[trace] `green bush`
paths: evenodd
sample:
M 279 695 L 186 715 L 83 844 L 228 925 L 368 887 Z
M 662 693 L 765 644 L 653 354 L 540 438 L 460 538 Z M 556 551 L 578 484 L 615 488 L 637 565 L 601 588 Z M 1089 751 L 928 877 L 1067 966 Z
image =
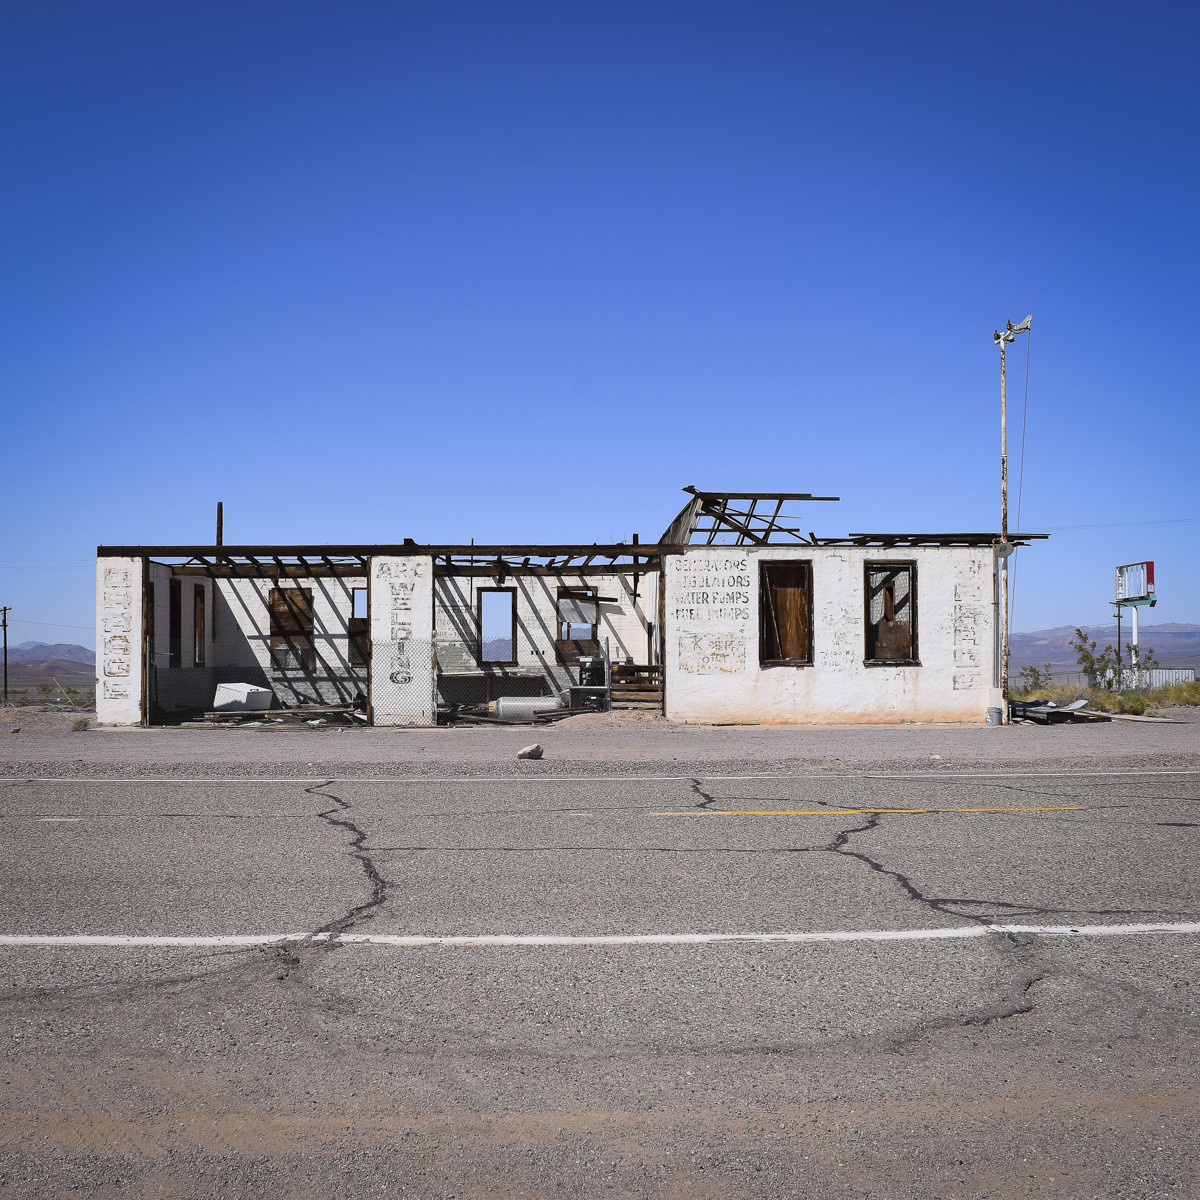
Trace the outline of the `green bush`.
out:
M 1112 713 L 1136 715 L 1143 715 L 1152 705 L 1159 706 L 1173 702 L 1159 698 L 1161 694 L 1143 695 L 1133 691 L 1119 693 L 1105 689 L 1090 689 L 1082 685 L 1050 685 L 1011 693 L 1014 699 L 1026 701 L 1052 701 L 1061 708 L 1081 699 L 1086 700 L 1090 709 Z M 1190 703 L 1200 703 L 1199 698 Z
M 1149 694 L 1148 699 L 1155 707 L 1162 707 L 1178 705 L 1200 706 L 1200 680 L 1186 683 L 1172 685 L 1157 689 Z

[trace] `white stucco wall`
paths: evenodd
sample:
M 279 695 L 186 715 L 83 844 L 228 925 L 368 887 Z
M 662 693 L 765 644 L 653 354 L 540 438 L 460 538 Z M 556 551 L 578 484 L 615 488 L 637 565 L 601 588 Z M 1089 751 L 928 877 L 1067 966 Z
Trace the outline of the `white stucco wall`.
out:
M 143 564 L 141 559 L 100 557 L 97 561 L 96 599 L 97 722 L 106 725 L 131 725 L 142 721 L 142 688 L 143 666 L 142 619 Z
M 413 556 L 375 556 L 371 561 L 370 605 L 371 667 L 371 714 L 375 726 L 428 726 L 436 723 L 434 667 L 433 614 L 434 571 L 432 558 Z
M 350 666 L 348 624 L 353 612 L 353 590 L 367 587 L 366 576 L 259 578 L 218 579 L 209 624 L 216 627 L 209 662 L 220 681 L 256 683 L 271 687 L 280 701 L 289 706 L 306 703 L 346 703 L 367 690 L 367 666 Z M 277 669 L 271 659 L 269 595 L 273 588 L 303 587 L 312 591 L 313 630 L 315 669 L 311 672 Z
M 984 722 L 988 706 L 1000 706 L 1000 692 L 994 685 L 993 557 L 990 547 L 922 547 L 891 550 L 851 547 L 712 547 L 697 547 L 665 558 L 665 647 L 666 715 L 672 720 L 698 722 L 795 723 Z M 813 665 L 762 665 L 759 660 L 759 569 L 762 561 L 810 561 L 813 574 Z M 865 665 L 864 563 L 916 562 L 918 666 Z
M 517 626 L 516 666 L 508 667 L 488 664 L 487 671 L 493 675 L 541 673 L 549 680 L 552 690 L 561 690 L 578 682 L 578 667 L 557 662 L 558 588 L 594 588 L 600 599 L 597 639 L 602 648 L 607 638 L 611 657 L 641 663 L 650 662 L 646 621 L 658 624 L 657 575 L 652 571 L 640 577 L 636 602 L 633 596 L 633 579 L 627 575 L 599 575 L 509 576 L 502 585 L 497 578 L 442 576 L 436 580 L 436 636 L 439 669 L 444 672 L 479 672 L 478 654 L 477 603 L 479 589 L 504 586 L 515 590 Z

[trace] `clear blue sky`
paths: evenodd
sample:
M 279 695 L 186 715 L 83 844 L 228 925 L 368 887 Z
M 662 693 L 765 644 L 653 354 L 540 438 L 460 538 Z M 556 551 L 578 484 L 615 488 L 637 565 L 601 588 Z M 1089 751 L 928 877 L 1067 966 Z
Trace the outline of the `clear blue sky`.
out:
M 1161 601 L 1149 621 L 1200 621 L 1197 369 L 1200 10 L 1193 4 L 875 4 L 312 2 L 6 3 L 0 23 L 0 349 L 6 479 L 0 587 L 24 638 L 90 642 L 93 555 L 96 543 L 210 543 L 215 500 L 225 500 L 227 542 L 586 541 L 658 536 L 683 501 L 678 488 L 816 491 L 845 498 L 810 510 L 817 532 L 988 529 L 998 525 L 998 364 L 992 329 L 1034 313 L 1022 523 L 1028 530 L 1139 521 L 1160 523 L 1065 532 L 1022 556 L 1014 628 L 1107 621 L 1115 563 L 1156 558 Z M 1021 341 L 1012 358 L 1014 493 L 1025 363 Z

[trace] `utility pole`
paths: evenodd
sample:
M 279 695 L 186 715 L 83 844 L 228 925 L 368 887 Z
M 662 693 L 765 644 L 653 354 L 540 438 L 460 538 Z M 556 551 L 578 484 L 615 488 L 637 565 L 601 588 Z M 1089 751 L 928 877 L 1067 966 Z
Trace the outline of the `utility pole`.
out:
M 1000 349 L 1001 421 L 1001 542 L 995 549 L 1001 560 L 1001 603 L 1000 608 L 1001 642 L 1000 684 L 1002 693 L 1002 722 L 1008 724 L 1010 635 L 1009 624 L 1009 559 L 1014 547 L 1009 543 L 1008 512 L 1007 419 L 1006 394 L 1006 345 L 1015 341 L 1016 334 L 1029 332 L 1032 321 L 1031 315 L 1018 325 L 1008 321 L 1004 332 L 994 331 L 994 342 Z
M 1122 681 L 1121 642 L 1122 608 L 1121 604 L 1115 604 L 1117 634 L 1116 639 L 1116 674 L 1115 687 L 1118 692 L 1122 690 Z
M 11 606 L 3 606 L 0 610 L 0 622 L 3 632 L 3 702 L 6 707 L 9 701 L 8 686 L 8 612 L 11 611 Z

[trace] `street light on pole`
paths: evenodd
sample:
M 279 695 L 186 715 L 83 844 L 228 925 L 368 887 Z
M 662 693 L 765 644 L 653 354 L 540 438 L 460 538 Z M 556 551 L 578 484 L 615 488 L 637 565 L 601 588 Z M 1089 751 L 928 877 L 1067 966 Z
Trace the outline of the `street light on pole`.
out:
M 1000 608 L 1001 642 L 1000 684 L 1002 695 L 1003 722 L 1008 723 L 1009 666 L 1010 648 L 1009 611 L 1009 558 L 1014 548 L 1009 542 L 1008 515 L 1007 417 L 1006 394 L 1006 346 L 1015 341 L 1017 334 L 1030 332 L 1033 317 L 1029 315 L 1018 325 L 1006 321 L 1006 331 L 994 331 L 994 342 L 1000 349 L 1001 440 L 1001 544 L 995 549 L 1001 560 L 1001 604 Z

